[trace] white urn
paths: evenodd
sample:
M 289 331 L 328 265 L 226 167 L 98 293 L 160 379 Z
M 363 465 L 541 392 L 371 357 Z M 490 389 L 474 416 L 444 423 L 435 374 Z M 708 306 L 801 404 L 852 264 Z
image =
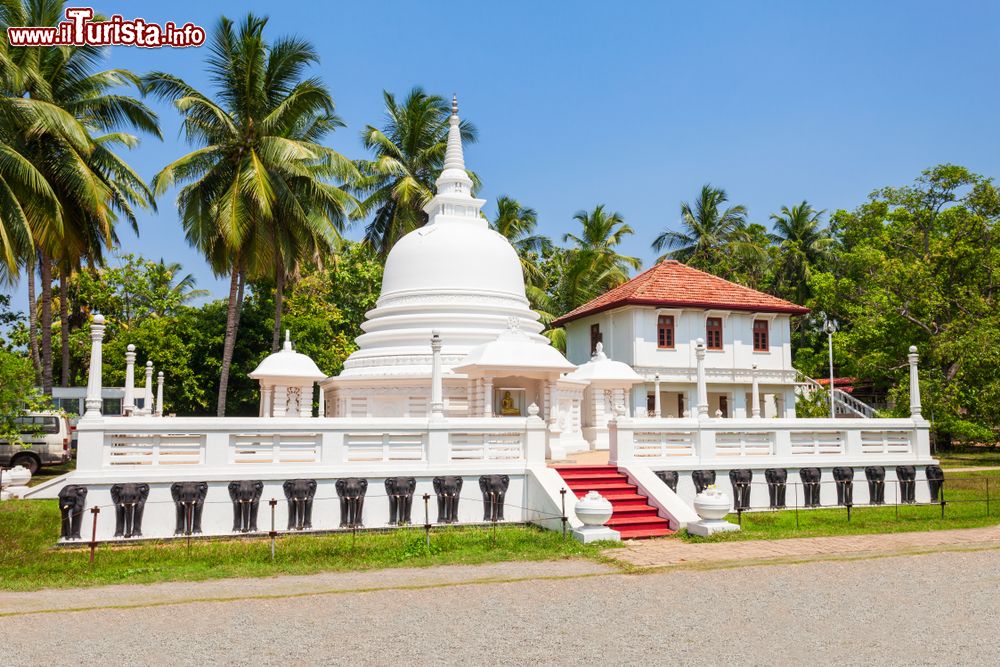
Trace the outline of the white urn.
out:
M 611 518 L 613 511 L 611 503 L 597 492 L 598 491 L 590 491 L 576 503 L 574 509 L 577 516 L 582 523 L 586 526 L 602 526 Z
M 0 486 L 4 487 L 15 486 L 26 486 L 32 476 L 31 472 L 25 466 L 16 466 L 2 473 L 2 481 L 0 481 Z
M 730 500 L 726 494 L 720 489 L 716 487 L 708 487 L 694 498 L 694 509 L 701 518 L 707 521 L 722 521 L 730 511 L 731 505 Z

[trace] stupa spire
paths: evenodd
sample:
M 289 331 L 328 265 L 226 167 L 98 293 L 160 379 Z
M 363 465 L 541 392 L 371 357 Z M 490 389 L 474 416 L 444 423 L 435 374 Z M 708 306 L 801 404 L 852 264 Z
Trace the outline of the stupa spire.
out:
M 458 114 L 457 94 L 452 96 L 451 113 L 448 118 L 448 130 L 443 169 L 436 181 L 436 195 L 424 208 L 431 218 L 430 223 L 445 222 L 474 222 L 478 224 L 486 224 L 479 213 L 486 200 L 475 199 L 472 194 L 473 182 L 466 171 L 461 132 L 461 120 Z
M 460 119 L 458 115 L 458 108 L 457 95 L 453 95 L 451 114 L 449 118 L 449 127 L 444 167 L 445 172 L 451 169 L 457 169 L 465 171 L 465 167 L 460 125 Z

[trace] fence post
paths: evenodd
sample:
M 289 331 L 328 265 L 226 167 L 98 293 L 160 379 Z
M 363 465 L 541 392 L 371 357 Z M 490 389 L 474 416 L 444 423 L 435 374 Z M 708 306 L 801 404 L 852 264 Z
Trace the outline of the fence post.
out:
M 900 487 L 898 478 L 895 482 L 895 500 L 894 504 L 895 516 L 895 520 L 898 521 L 899 519 L 900 488 Z
M 193 503 L 187 501 L 186 506 L 186 527 L 187 547 L 188 555 L 190 558 L 193 514 Z
M 800 528 L 799 519 L 799 513 L 798 490 L 798 484 L 793 481 L 794 501 L 794 507 L 796 528 L 797 530 Z
M 568 519 L 566 513 L 566 503 L 565 499 L 567 490 L 564 486 L 560 491 L 561 499 L 561 512 L 562 530 L 563 540 L 565 541 L 567 534 L 567 523 Z
M 944 479 L 941 480 L 940 495 L 941 515 L 941 519 L 944 520 L 945 518 L 945 507 L 946 503 L 945 496 L 945 486 Z
M 424 523 L 426 547 L 429 551 L 430 545 L 430 533 L 431 525 L 429 521 L 429 502 L 430 494 L 426 493 L 423 496 L 425 508 L 425 523 Z
M 90 544 L 90 552 L 89 561 L 92 565 L 94 563 L 96 546 L 96 536 L 97 520 L 100 510 L 99 506 L 96 505 L 90 510 L 93 515 L 92 538 Z
M 989 481 L 989 477 L 985 477 L 986 495 L 986 514 L 988 518 L 990 515 L 990 496 Z M 942 486 L 943 489 L 943 483 Z
M 269 501 L 270 511 L 271 509 L 270 516 L 271 522 L 269 535 L 271 543 L 270 545 L 271 557 L 273 563 L 275 559 L 275 542 L 276 538 L 275 521 L 275 509 L 278 501 L 274 497 Z

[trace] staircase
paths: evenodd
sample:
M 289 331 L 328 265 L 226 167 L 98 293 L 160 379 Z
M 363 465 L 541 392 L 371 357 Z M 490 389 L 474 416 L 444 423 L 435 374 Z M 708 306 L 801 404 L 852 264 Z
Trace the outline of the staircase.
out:
M 834 414 L 839 418 L 875 418 L 876 412 L 874 408 L 843 391 L 834 387 L 832 389 L 834 408 Z M 803 392 L 810 395 L 817 393 L 825 397 L 825 401 L 829 404 L 830 388 L 799 372 L 797 373 L 802 379 L 800 386 Z
M 622 539 L 630 539 L 656 537 L 669 535 L 675 532 L 669 529 L 669 521 L 660 517 L 656 508 L 650 505 L 646 496 L 639 494 L 636 485 L 629 483 L 627 475 L 619 471 L 617 467 L 608 465 L 567 465 L 554 467 L 566 483 L 567 487 L 579 498 L 583 496 L 589 491 L 597 491 L 612 504 L 613 514 L 606 526 L 621 533 Z

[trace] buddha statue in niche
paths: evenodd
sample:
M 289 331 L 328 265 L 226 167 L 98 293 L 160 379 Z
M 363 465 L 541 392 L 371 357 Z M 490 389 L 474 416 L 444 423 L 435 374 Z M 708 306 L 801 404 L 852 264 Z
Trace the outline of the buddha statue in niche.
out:
M 501 414 L 504 416 L 520 416 L 520 410 L 513 398 L 510 391 L 504 391 L 501 401 Z

